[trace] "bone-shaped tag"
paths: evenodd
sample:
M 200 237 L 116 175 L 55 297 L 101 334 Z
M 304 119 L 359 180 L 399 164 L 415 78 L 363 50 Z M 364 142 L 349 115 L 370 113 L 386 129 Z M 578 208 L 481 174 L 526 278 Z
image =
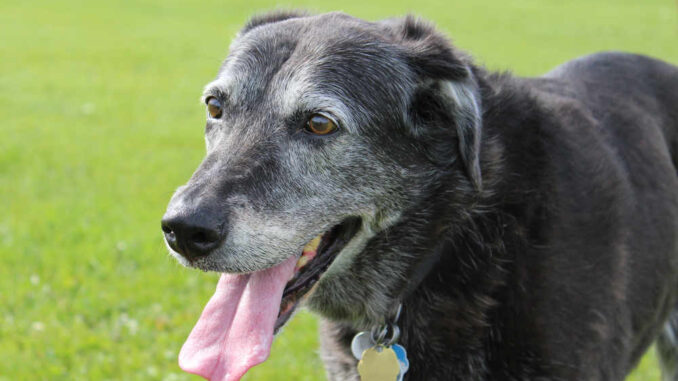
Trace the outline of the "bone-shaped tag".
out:
M 391 347 L 375 346 L 364 351 L 362 358 L 359 362 L 357 367 L 362 381 L 385 381 L 396 380 L 400 372 L 400 364 L 396 354 Z

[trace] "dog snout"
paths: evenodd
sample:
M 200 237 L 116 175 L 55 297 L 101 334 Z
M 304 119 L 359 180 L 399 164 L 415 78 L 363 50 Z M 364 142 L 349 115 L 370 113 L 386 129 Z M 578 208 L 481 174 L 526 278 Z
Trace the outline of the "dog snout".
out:
M 168 244 L 172 249 L 189 260 L 193 260 L 207 255 L 222 243 L 224 236 L 217 221 L 211 221 L 199 213 L 174 213 L 168 212 L 163 218 L 161 222 L 161 226 Z

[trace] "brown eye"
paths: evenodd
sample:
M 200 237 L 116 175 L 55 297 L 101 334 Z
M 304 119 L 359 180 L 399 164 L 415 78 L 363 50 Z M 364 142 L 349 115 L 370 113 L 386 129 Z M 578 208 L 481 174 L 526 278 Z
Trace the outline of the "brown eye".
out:
M 320 114 L 314 114 L 308 121 L 305 128 L 307 131 L 317 135 L 325 135 L 329 134 L 333 132 L 338 128 L 334 121 Z
M 211 97 L 206 100 L 207 108 L 209 113 L 212 118 L 217 119 L 221 117 L 222 115 L 222 107 L 221 103 L 218 99 L 214 97 Z

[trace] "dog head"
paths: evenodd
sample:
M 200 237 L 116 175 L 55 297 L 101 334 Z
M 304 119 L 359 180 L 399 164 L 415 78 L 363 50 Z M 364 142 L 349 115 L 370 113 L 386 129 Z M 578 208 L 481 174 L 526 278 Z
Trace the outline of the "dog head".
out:
M 419 261 L 413 253 L 391 248 L 390 242 L 416 239 L 404 233 L 394 237 L 397 227 L 410 222 L 423 198 L 429 197 L 443 176 L 451 175 L 459 192 L 474 192 L 482 186 L 479 159 L 481 118 L 478 88 L 466 58 L 430 26 L 410 17 L 373 23 L 338 13 L 309 16 L 293 13 L 278 13 L 253 19 L 236 37 L 216 79 L 206 86 L 203 98 L 207 107 L 205 134 L 207 155 L 186 185 L 179 188 L 172 198 L 162 224 L 170 251 L 182 264 L 210 271 L 233 273 L 251 273 L 265 270 L 301 253 L 309 242 L 320 236 L 315 268 L 308 298 L 310 307 L 335 319 L 375 321 L 384 316 L 399 292 L 398 285 Z

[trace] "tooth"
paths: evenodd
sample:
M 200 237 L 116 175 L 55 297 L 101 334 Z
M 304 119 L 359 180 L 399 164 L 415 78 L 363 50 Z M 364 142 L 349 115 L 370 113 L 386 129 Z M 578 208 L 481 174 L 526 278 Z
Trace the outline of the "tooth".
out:
M 304 247 L 303 251 L 304 253 L 308 252 L 312 252 L 316 251 L 320 243 L 322 235 L 319 235 L 313 239 Z
M 296 264 L 296 269 L 299 269 L 305 266 L 309 261 L 309 257 L 305 255 L 302 255 L 298 260 Z

